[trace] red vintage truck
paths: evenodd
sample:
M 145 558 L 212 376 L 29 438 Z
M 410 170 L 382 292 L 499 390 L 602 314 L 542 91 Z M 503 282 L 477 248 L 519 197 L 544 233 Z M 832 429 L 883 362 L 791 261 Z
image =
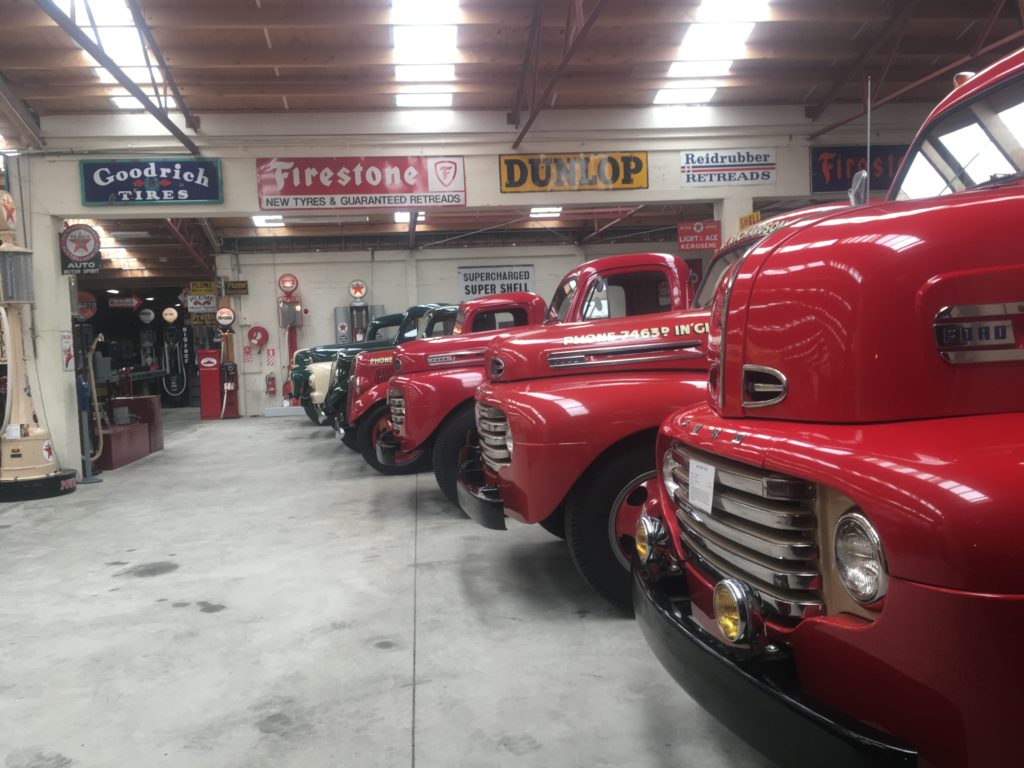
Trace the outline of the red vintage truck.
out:
M 402 346 L 389 394 L 394 432 L 383 432 L 378 442 L 378 457 L 384 462 L 429 447 L 432 454 L 435 477 L 440 488 L 453 503 L 458 503 L 457 478 L 459 455 L 467 440 L 476 441 L 474 394 L 484 379 L 484 355 L 487 344 L 498 335 L 493 333 L 475 333 L 471 339 L 419 342 Z M 664 275 L 665 295 L 652 294 L 645 299 L 656 309 L 683 308 L 688 304 L 692 290 L 686 278 L 688 271 L 680 259 L 660 254 L 640 253 L 606 257 L 587 262 L 570 271 L 561 281 L 543 319 L 549 325 L 572 323 L 607 315 L 607 305 L 591 296 L 595 287 L 601 283 L 629 285 L 634 273 Z
M 714 298 L 709 342 L 709 382 L 706 402 L 669 416 L 657 436 L 658 476 L 636 530 L 634 600 L 638 620 L 655 654 L 690 695 L 750 744 L 786 767 L 916 765 L 950 768 L 1018 764 L 1024 666 L 1010 645 L 1024 634 L 1024 573 L 1019 560 L 1024 539 L 1024 182 L 1024 50 L 958 86 L 932 113 L 919 132 L 885 201 L 835 212 L 805 226 L 776 231 L 732 267 Z
M 573 561 L 587 582 L 606 599 L 625 609 L 631 605 L 629 566 L 634 528 L 655 470 L 654 445 L 658 427 L 671 410 L 703 399 L 706 382 L 705 342 L 712 291 L 726 267 L 768 231 L 814 215 L 810 212 L 763 223 L 725 248 L 712 263 L 690 310 L 686 310 L 687 271 L 680 260 L 667 256 L 625 269 L 620 278 L 612 271 L 564 285 L 556 294 L 583 304 L 582 317 L 594 316 L 590 305 L 602 305 L 600 321 L 525 331 L 491 341 L 484 359 L 488 379 L 476 393 L 477 446 L 469 445 L 460 463 L 457 492 L 461 509 L 483 526 L 504 531 L 506 517 L 540 525 L 566 539 Z
M 348 402 L 344 412 L 346 420 L 345 431 L 355 434 L 355 446 L 370 466 L 386 475 L 418 471 L 430 458 L 429 453 L 418 446 L 393 451 L 379 458 L 377 447 L 380 436 L 392 434 L 391 418 L 388 406 L 388 383 L 396 369 L 396 358 L 400 353 L 403 358 L 407 356 L 407 350 L 427 350 L 436 364 L 445 355 L 451 355 L 456 364 L 467 360 L 467 352 L 479 347 L 482 339 L 492 338 L 499 330 L 540 324 L 546 315 L 544 301 L 534 293 L 521 292 L 493 295 L 463 302 L 458 307 L 451 335 L 416 340 L 391 349 L 360 353 L 356 358 L 348 386 Z M 450 369 L 451 361 L 443 365 Z M 482 347 L 479 354 L 482 366 Z

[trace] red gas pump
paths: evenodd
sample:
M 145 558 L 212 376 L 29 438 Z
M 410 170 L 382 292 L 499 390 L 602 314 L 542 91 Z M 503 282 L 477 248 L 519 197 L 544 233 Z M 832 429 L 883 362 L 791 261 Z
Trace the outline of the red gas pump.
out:
M 278 286 L 285 295 L 278 298 L 279 327 L 287 330 L 288 355 L 287 359 L 290 364 L 297 349 L 297 329 L 302 327 L 303 313 L 300 299 L 294 294 L 298 287 L 298 279 L 294 275 L 287 273 L 280 276 L 278 280 Z
M 236 319 L 235 312 L 229 307 L 218 308 L 215 317 L 216 322 L 220 328 L 221 362 L 220 369 L 221 391 L 221 404 L 218 418 L 235 418 L 239 416 L 238 398 L 239 380 L 238 367 L 234 359 L 233 330 L 232 326 Z
M 220 418 L 222 398 L 220 351 L 216 349 L 203 349 L 198 351 L 199 384 L 200 388 L 200 412 L 202 420 L 215 420 Z

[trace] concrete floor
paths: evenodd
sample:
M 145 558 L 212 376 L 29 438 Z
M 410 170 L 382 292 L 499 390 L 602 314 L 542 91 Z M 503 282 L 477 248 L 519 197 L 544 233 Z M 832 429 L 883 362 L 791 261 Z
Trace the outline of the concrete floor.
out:
M 504 534 L 479 528 L 443 500 L 431 474 L 386 479 L 304 416 L 200 423 L 195 411 L 168 413 L 166 449 L 59 500 L 0 506 L 0 760 L 5 768 L 62 768 L 66 766 L 313 767 L 663 766 L 667 768 L 768 765 L 692 702 L 662 670 L 632 620 L 617 617 L 577 576 L 562 543 L 538 527 L 518 526 Z

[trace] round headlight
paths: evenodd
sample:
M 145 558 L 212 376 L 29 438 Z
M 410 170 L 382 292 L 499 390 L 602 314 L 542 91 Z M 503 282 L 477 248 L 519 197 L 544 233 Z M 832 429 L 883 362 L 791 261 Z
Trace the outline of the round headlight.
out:
M 635 550 L 640 562 L 645 565 L 652 561 L 657 546 L 664 541 L 666 534 L 663 524 L 659 520 L 642 515 L 637 521 L 635 532 L 634 544 Z
M 513 451 L 514 446 L 514 442 L 512 432 L 510 426 L 507 426 L 505 433 L 505 445 L 510 457 Z
M 850 512 L 843 516 L 836 525 L 834 536 L 834 553 L 841 581 L 848 592 L 857 602 L 866 604 L 875 602 L 886 595 L 888 578 L 886 561 L 878 534 L 866 517 L 858 512 Z
M 669 496 L 670 502 L 679 488 L 679 484 L 673 476 L 673 471 L 681 465 L 675 460 L 672 447 L 669 447 L 665 452 L 662 459 L 661 474 L 661 478 Z

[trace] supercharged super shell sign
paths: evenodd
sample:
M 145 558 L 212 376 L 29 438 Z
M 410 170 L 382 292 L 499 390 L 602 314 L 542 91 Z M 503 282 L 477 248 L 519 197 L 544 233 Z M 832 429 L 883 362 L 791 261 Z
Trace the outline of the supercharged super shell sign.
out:
M 260 207 L 264 211 L 287 210 L 388 209 L 425 209 L 467 206 L 464 157 L 417 157 L 373 157 L 261 158 L 257 160 L 257 178 Z

